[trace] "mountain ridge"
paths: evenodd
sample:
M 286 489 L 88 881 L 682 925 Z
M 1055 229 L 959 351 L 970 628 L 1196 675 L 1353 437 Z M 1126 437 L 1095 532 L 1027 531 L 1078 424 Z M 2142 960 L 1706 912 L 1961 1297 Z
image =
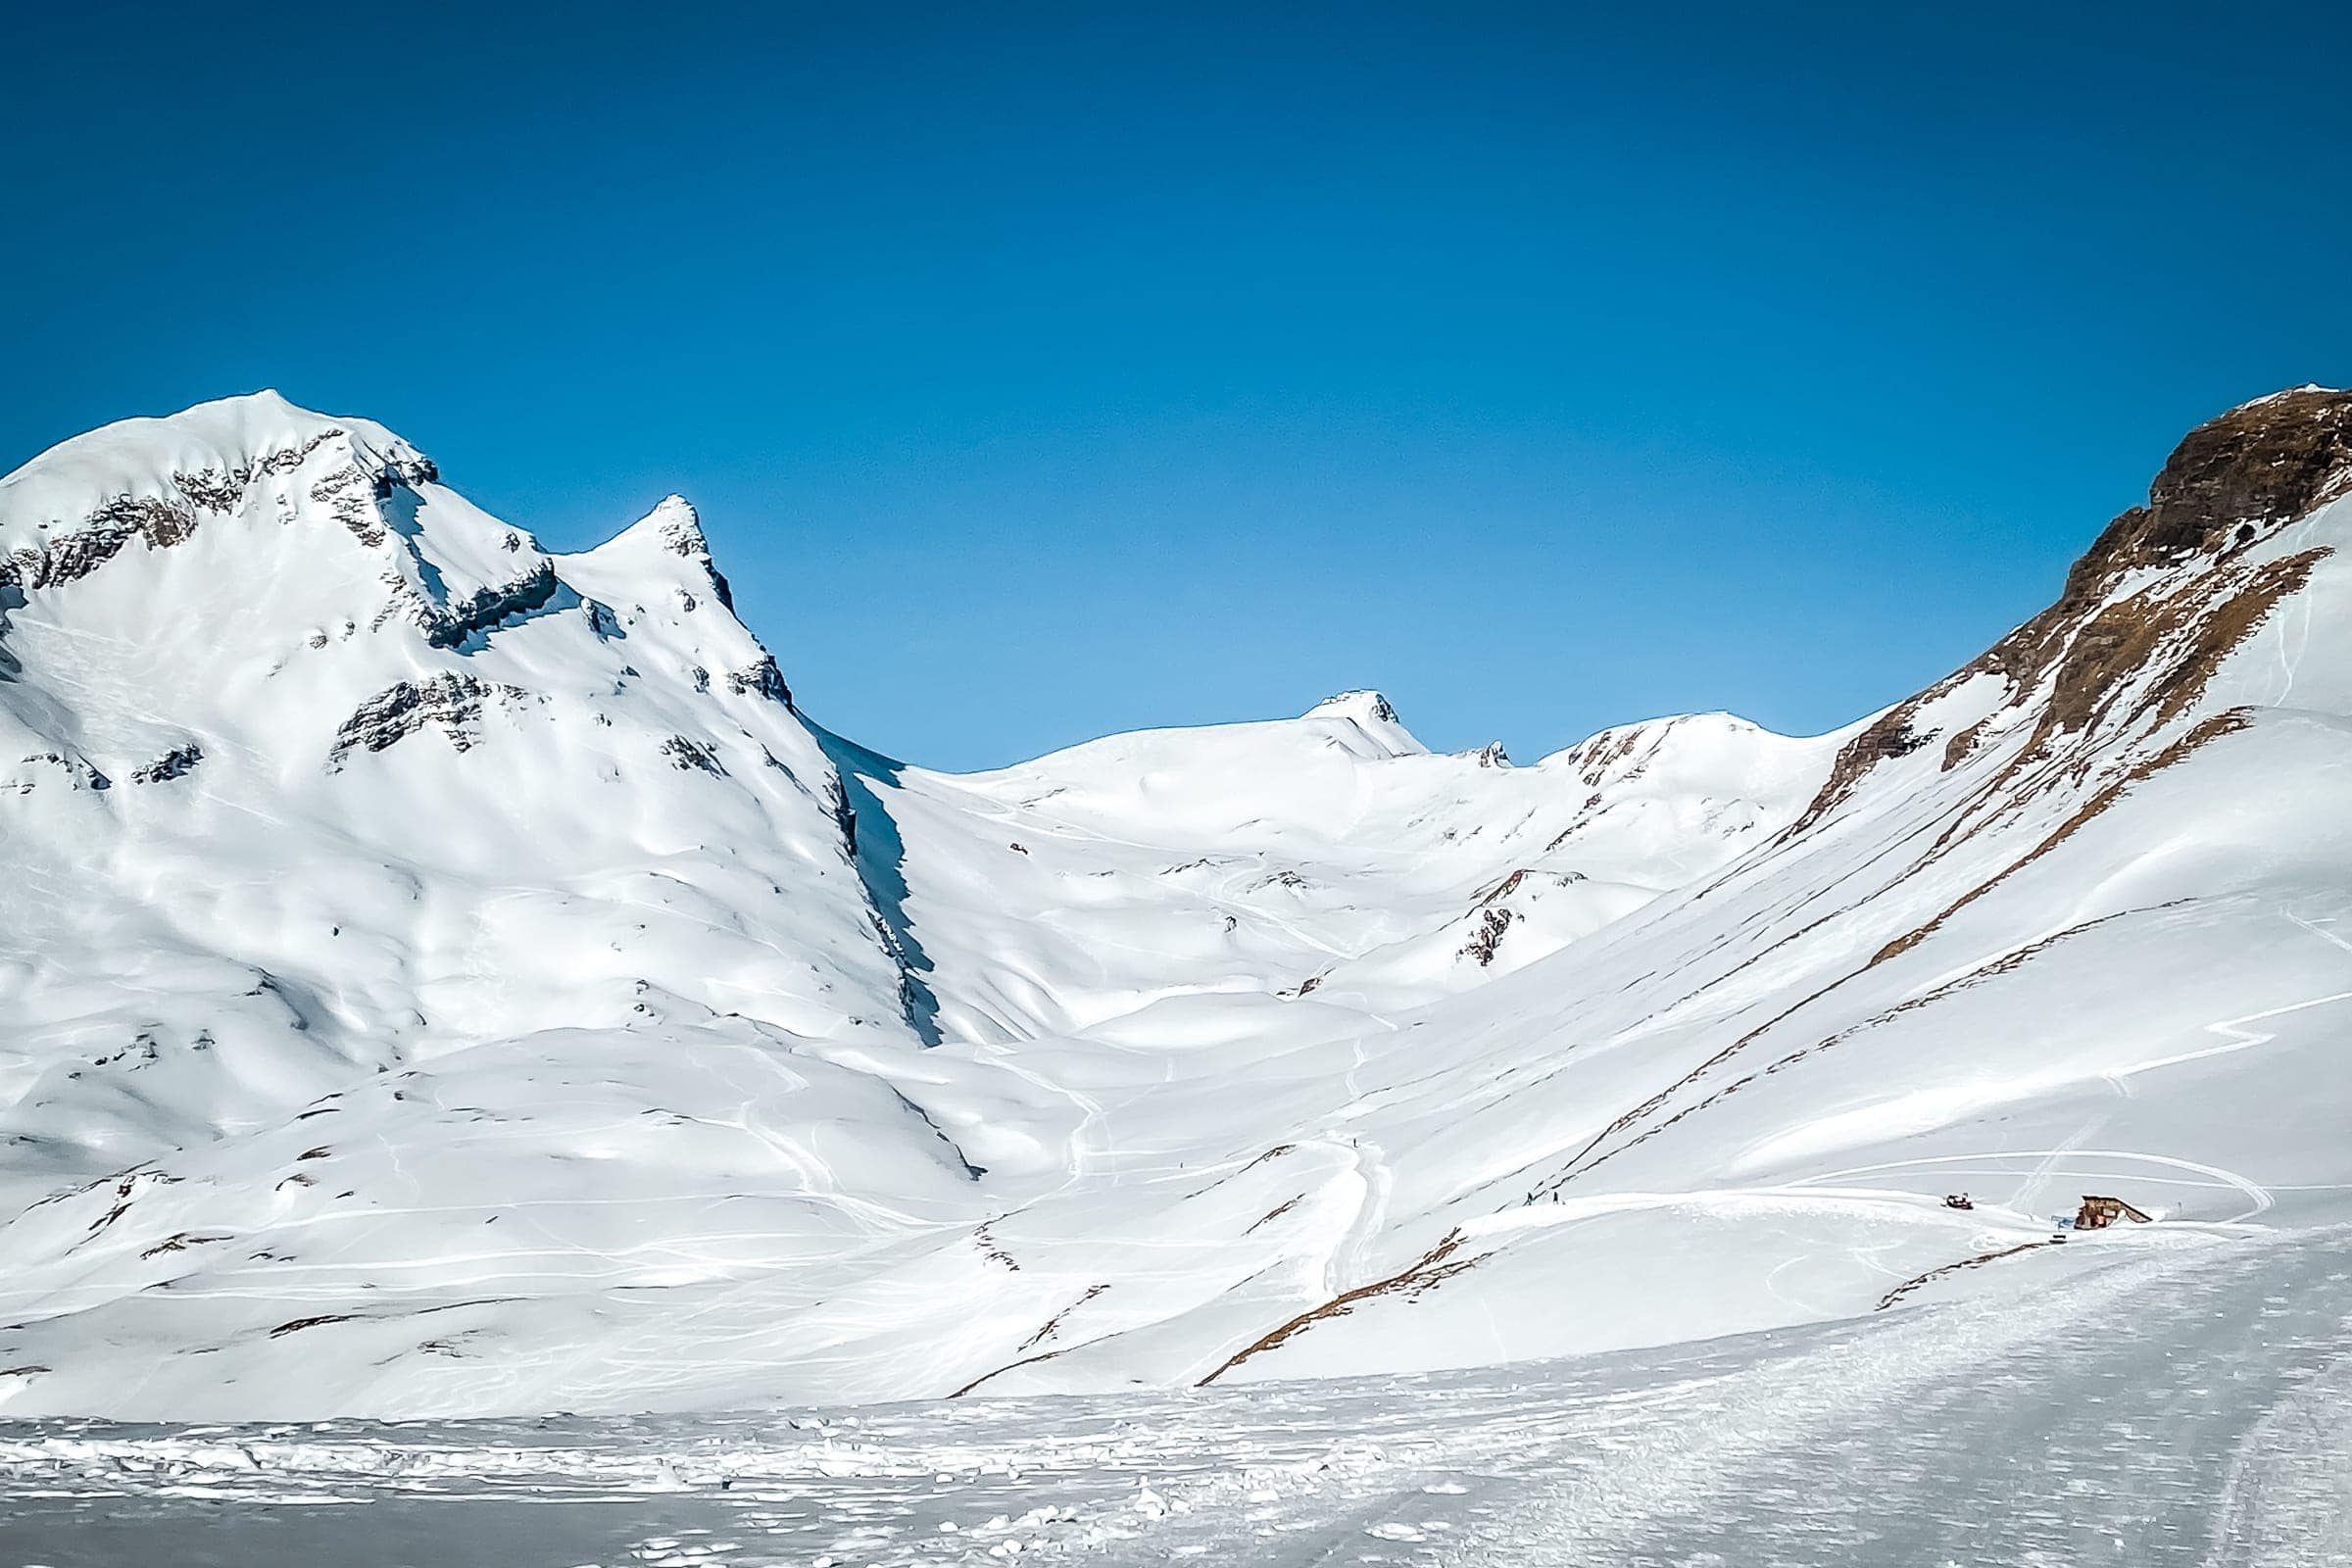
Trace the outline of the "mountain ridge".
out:
M 811 724 L 733 602 L 691 505 L 673 496 L 596 548 L 565 555 L 469 505 L 399 436 L 258 396 L 80 436 L 0 479 L 0 837 L 18 892 L 0 916 L 0 1410 L 190 1418 L 701 1407 L 718 1401 L 1034 1392 L 1457 1365 L 1709 1336 L 2042 1283 L 2146 1247 L 2225 1247 L 2253 1228 L 2329 1220 L 2352 1084 L 2325 1055 L 2344 981 L 2352 838 L 2326 779 L 2352 759 L 2352 669 L 2323 635 L 2352 610 L 2339 543 L 2352 524 L 2352 397 L 2304 387 L 2239 407 L 2195 429 L 2037 615 L 1922 693 L 1820 737 L 1780 737 L 1725 713 L 1619 724 L 1523 767 L 1489 750 L 1429 754 L 1377 693 L 1343 693 L 1291 719 L 1115 735 L 988 773 L 942 774 L 877 756 Z M 2161 1224 L 2066 1250 L 2038 1246 L 2068 1187 L 2132 1193 Z M 1949 1181 L 1977 1188 L 1974 1212 L 1940 1207 Z

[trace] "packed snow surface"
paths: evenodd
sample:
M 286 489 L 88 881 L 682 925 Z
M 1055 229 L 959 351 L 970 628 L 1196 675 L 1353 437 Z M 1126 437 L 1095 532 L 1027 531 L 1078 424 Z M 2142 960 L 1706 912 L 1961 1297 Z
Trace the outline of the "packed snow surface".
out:
M 2050 1257 L 2029 1289 L 1849 1324 L 1499 1369 L 1159 1394 L 637 1417 L 156 1428 L 74 1421 L 0 1427 L 0 1457 L 13 1479 L 0 1539 L 22 1558 L 72 1568 L 150 1561 L 260 1568 L 356 1560 L 445 1565 L 904 1565 L 1000 1562 L 1526 1565 L 1877 1568 L 1925 1563 L 2321 1566 L 2352 1560 L 2352 1237 L 2334 1232 L 2113 1250 L 2093 1264 Z
M 2352 1224 L 2352 918 L 2350 571 L 2352 397 L 2300 388 L 2201 426 L 2078 565 L 2052 608 L 1928 691 L 1829 736 L 1783 738 L 1720 712 L 1623 724 L 1541 761 L 1426 751 L 1378 693 L 1345 693 L 1289 719 L 1115 736 L 995 772 L 950 776 L 875 755 L 803 715 L 774 659 L 742 624 L 693 508 L 674 496 L 595 551 L 562 555 L 469 504 L 401 437 L 262 394 L 93 431 L 0 481 L 0 1400 L 16 1495 L 0 1525 L 50 1561 L 143 1550 L 219 1498 L 220 1561 L 306 1560 L 292 1497 L 390 1499 L 368 1516 L 444 1561 L 450 1495 L 504 1530 L 498 1498 L 557 1494 L 528 1524 L 591 1559 L 702 1560 L 707 1530 L 790 1561 L 897 1561 L 1058 1549 L 1345 1559 L 1591 1561 L 2070 1561 L 2109 1519 L 2116 1561 L 2290 1561 L 2341 1483 L 2274 1394 L 2341 1437 L 2342 1225 Z M 2015 1550 L 1968 1557 L 1968 1501 L 2005 1488 Z M 2118 1196 L 2150 1220 L 2059 1240 L 2084 1195 Z M 1047 1486 L 975 1477 L 984 1450 Z M 1801 1521 L 1833 1459 L 1849 1482 Z

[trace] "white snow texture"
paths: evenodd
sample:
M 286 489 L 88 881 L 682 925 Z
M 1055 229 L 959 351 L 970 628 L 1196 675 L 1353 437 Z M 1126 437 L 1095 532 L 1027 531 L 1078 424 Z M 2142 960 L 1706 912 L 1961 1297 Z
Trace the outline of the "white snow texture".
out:
M 1337 1460 L 1272 1446 L 1229 1497 L 1094 1464 L 1086 1496 L 1021 1524 L 921 1517 L 924 1561 L 1078 1543 L 1152 1560 L 1243 1548 L 1312 1525 L 1390 1559 L 1630 1562 L 1935 1562 L 1972 1528 L 1918 1509 L 1872 1555 L 1739 1533 L 1708 1491 L 1882 1410 L 2074 1333 L 2077 1392 L 2102 1367 L 2151 1400 L 2115 1338 L 2145 1328 L 2184 1365 L 2213 1346 L 2209 1316 L 2154 1328 L 2156 1300 L 2298 1300 L 2252 1381 L 2332 1392 L 2333 1446 L 2242 1400 L 2182 1485 L 2214 1509 L 2213 1561 L 2287 1561 L 2342 1525 L 2346 1276 L 2352 1128 L 2352 397 L 2308 387 L 2236 410 L 2190 435 L 2141 507 L 2102 533 L 2051 610 L 1921 696 L 1828 736 L 1785 738 L 1721 712 L 1623 725 L 1533 764 L 1426 751 L 1377 693 L 1337 696 L 1295 719 L 1118 735 L 989 774 L 944 775 L 874 755 L 802 715 L 677 497 L 594 551 L 561 556 L 465 501 L 399 436 L 258 393 L 77 437 L 0 481 L 0 1416 L 221 1423 L 638 1415 L 549 1452 L 533 1486 L 695 1491 L 782 1463 L 805 1478 L 976 1470 L 978 1450 L 1184 1407 L 1246 1437 L 1250 1414 L 1311 1407 L 1363 1441 Z M 802 1433 L 756 1463 L 629 1471 L 683 1445 L 653 1413 L 950 1397 L 877 1449 Z M 0 1462 L 77 1495 L 115 1440 L 52 1422 L 0 1430 Z M 279 1462 L 336 1495 L 376 1487 L 329 1430 Z M 1561 1484 L 1457 1506 L 1459 1473 L 1514 1455 Z M 2085 1193 L 2119 1196 L 2154 1219 L 2052 1241 Z M 792 1561 L 880 1561 L 873 1539 L 798 1538 Z M 2070 1560 L 2080 1538 L 2020 1530 L 1998 1561 Z M 1363 1436 L 1422 1400 L 1409 1463 Z M 189 1486 L 230 1486 L 205 1447 L 173 1440 Z M 1373 1470 L 1433 1499 L 1400 1512 Z

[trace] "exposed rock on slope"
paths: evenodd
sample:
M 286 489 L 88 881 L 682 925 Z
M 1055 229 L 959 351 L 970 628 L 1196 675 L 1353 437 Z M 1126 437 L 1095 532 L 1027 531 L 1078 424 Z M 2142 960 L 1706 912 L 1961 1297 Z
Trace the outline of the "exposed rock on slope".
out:
M 339 764 L 355 748 L 378 753 L 430 724 L 439 728 L 456 751 L 469 751 L 487 700 L 513 704 L 526 699 L 528 694 L 514 685 L 488 685 L 470 675 L 446 671 L 421 684 L 403 680 L 365 703 L 338 728 L 328 754 L 329 764 Z
M 1947 768 L 1969 755 L 1995 719 L 1992 713 L 1941 737 L 1917 722 L 1921 713 L 1979 675 L 1997 675 L 2005 685 L 2002 710 L 2036 709 L 2032 757 L 2043 756 L 2052 741 L 2109 718 L 2171 720 L 2196 700 L 2222 661 L 2284 598 L 2302 587 L 2318 558 L 2312 551 L 2249 560 L 2254 546 L 2352 490 L 2352 394 L 2308 386 L 2259 399 L 2209 421 L 2185 437 L 2151 485 L 2148 503 L 2116 516 L 2073 567 L 2058 601 L 1952 676 L 1876 718 L 1839 756 L 1829 779 L 1796 824 L 1807 827 L 1842 800 L 1879 760 L 1904 756 L 1940 737 Z

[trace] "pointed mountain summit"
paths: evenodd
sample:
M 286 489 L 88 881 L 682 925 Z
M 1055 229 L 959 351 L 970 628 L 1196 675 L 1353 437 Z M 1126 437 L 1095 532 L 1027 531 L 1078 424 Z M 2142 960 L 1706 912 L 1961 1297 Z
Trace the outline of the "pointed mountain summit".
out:
M 1343 720 L 1361 737 L 1361 743 L 1389 756 L 1424 755 L 1427 750 L 1404 726 L 1391 701 L 1378 691 L 1360 690 L 1336 695 L 1316 705 L 1301 717 L 1309 721 Z
M 684 497 L 673 493 L 661 501 L 647 514 L 610 540 L 576 559 L 592 569 L 623 571 L 649 581 L 674 569 L 670 558 L 687 563 L 695 579 L 705 586 L 723 609 L 734 611 L 731 587 L 715 564 L 696 509 Z

